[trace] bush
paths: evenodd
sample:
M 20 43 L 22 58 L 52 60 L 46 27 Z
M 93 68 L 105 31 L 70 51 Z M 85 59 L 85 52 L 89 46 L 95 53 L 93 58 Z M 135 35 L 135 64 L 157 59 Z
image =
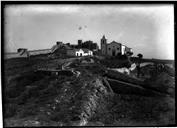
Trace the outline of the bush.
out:
M 31 105 L 29 105 L 23 108 L 20 113 L 20 115 L 19 113 L 20 117 L 25 117 L 29 116 L 34 115 L 37 113 L 37 109 L 36 108 L 37 106 L 33 104 Z
M 9 98 L 14 98 L 18 97 L 21 93 L 22 91 L 23 93 L 24 88 L 17 88 L 17 85 L 9 87 L 7 87 L 7 89 L 5 91 L 5 96 Z
M 7 117 L 11 117 L 15 115 L 17 111 L 18 105 L 16 104 L 6 104 L 5 107 L 5 115 L 3 116 Z
M 66 123 L 70 121 L 71 117 L 68 116 L 70 115 L 65 112 L 56 112 L 52 114 L 51 113 L 50 119 L 53 121 L 61 122 L 65 122 Z

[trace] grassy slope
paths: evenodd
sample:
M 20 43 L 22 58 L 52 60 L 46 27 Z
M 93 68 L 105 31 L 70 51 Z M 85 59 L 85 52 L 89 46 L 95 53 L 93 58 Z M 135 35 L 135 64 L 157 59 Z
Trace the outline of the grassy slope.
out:
M 43 103 L 48 102 L 52 102 L 52 97 L 53 97 L 57 94 L 56 92 L 57 90 L 51 87 L 49 82 L 54 80 L 48 76 L 42 75 L 37 75 L 33 72 L 36 67 L 38 66 L 42 67 L 44 66 L 53 65 L 53 62 L 55 62 L 55 65 L 60 64 L 64 62 L 64 60 L 48 60 L 47 58 L 43 59 L 40 59 L 40 57 L 33 57 L 29 59 L 14 59 L 6 60 L 5 63 L 5 80 L 4 91 L 3 89 L 4 94 L 3 98 L 5 99 L 4 110 L 5 108 L 4 117 L 7 118 L 11 117 L 15 117 L 22 118 L 20 117 L 26 118 L 26 116 L 31 116 L 36 114 L 39 110 L 40 106 L 43 106 Z M 17 126 L 19 125 L 15 124 L 13 124 Z M 45 118 L 45 116 L 42 117 Z
M 92 69 L 89 68 L 87 69 L 80 68 L 79 70 L 85 73 L 82 81 L 76 80 L 73 78 L 61 77 L 57 78 L 43 75 L 38 75 L 34 74 L 33 70 L 37 66 L 53 66 L 55 67 L 59 64 L 63 63 L 66 60 L 55 59 L 53 60 L 45 58 L 43 59 L 36 57 L 29 60 L 25 59 L 14 59 L 5 61 L 5 76 L 7 82 L 4 86 L 5 110 L 4 115 L 5 119 L 5 124 L 8 126 L 12 126 L 25 125 L 25 121 L 33 120 L 37 120 L 41 122 L 40 125 L 62 125 L 57 121 L 63 119 L 62 114 L 64 117 L 66 111 L 63 109 L 63 113 L 58 113 L 51 114 L 51 109 L 47 105 L 53 103 L 54 99 L 57 95 L 61 93 L 63 85 L 66 81 L 71 82 L 75 80 L 72 84 L 78 86 L 87 78 L 86 76 L 92 76 L 94 73 L 99 75 L 102 70 L 98 70 L 99 66 Z M 141 125 L 141 126 L 154 124 L 161 125 L 173 124 L 175 119 L 174 114 L 175 109 L 174 102 L 174 98 L 170 97 L 147 97 L 136 95 L 128 95 L 119 93 L 115 95 L 113 99 L 110 101 L 110 106 L 106 111 L 102 111 L 91 118 L 90 122 L 101 122 L 106 125 L 128 126 L 135 125 Z M 60 108 L 66 108 L 67 104 L 63 104 Z M 28 122 L 29 127 L 32 123 Z

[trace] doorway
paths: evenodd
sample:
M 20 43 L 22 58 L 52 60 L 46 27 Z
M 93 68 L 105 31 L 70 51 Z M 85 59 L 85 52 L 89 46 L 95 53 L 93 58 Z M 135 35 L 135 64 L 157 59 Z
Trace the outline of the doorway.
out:
M 116 54 L 116 52 L 114 48 L 112 51 L 112 56 L 115 56 Z

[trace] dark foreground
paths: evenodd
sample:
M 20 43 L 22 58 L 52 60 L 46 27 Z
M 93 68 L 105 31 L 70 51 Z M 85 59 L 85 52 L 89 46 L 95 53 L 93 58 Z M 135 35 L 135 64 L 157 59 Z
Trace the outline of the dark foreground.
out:
M 13 59 L 5 61 L 5 82 L 3 86 L 3 108 L 4 126 L 66 126 L 70 125 L 75 126 L 160 126 L 175 125 L 175 88 L 173 72 L 171 76 L 164 72 L 159 73 L 145 80 L 158 91 L 162 92 L 164 95 L 160 96 L 144 95 L 139 91 L 131 87 L 125 88 L 119 84 L 120 90 L 116 90 L 116 93 L 112 92 L 106 84 L 103 77 L 105 72 L 106 66 L 108 66 L 106 61 L 93 58 L 94 63 L 90 64 L 86 64 L 76 59 L 68 58 L 70 59 L 52 59 L 45 57 L 35 57 L 28 59 Z M 38 67 L 49 68 L 58 68 L 62 65 L 68 62 L 72 62 L 69 67 L 80 72 L 79 76 L 74 75 L 70 76 L 66 75 L 55 75 L 35 72 Z M 150 76 L 147 71 L 150 67 L 146 66 L 144 69 L 145 73 Z M 163 77 L 168 78 L 166 82 L 162 81 Z M 130 74 L 135 77 L 136 70 Z M 110 63 L 114 61 L 110 61 Z

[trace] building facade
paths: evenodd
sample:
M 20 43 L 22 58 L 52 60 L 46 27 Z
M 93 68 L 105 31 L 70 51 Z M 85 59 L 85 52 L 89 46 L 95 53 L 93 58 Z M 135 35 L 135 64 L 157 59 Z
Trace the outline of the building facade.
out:
M 93 52 L 91 50 L 87 49 L 69 49 L 71 50 L 67 50 L 67 55 L 70 56 L 93 56 Z
M 113 41 L 109 44 L 107 44 L 107 55 L 111 56 L 115 56 L 119 54 L 120 52 L 121 54 L 121 44 L 114 41 Z
M 107 42 L 107 38 L 106 40 L 105 35 L 103 35 L 103 37 L 101 39 L 101 54 L 104 55 L 112 56 L 123 55 L 127 54 L 128 52 L 132 52 L 132 49 L 124 45 L 122 45 L 122 44 L 115 41 L 112 41 L 112 42 L 108 44 Z

